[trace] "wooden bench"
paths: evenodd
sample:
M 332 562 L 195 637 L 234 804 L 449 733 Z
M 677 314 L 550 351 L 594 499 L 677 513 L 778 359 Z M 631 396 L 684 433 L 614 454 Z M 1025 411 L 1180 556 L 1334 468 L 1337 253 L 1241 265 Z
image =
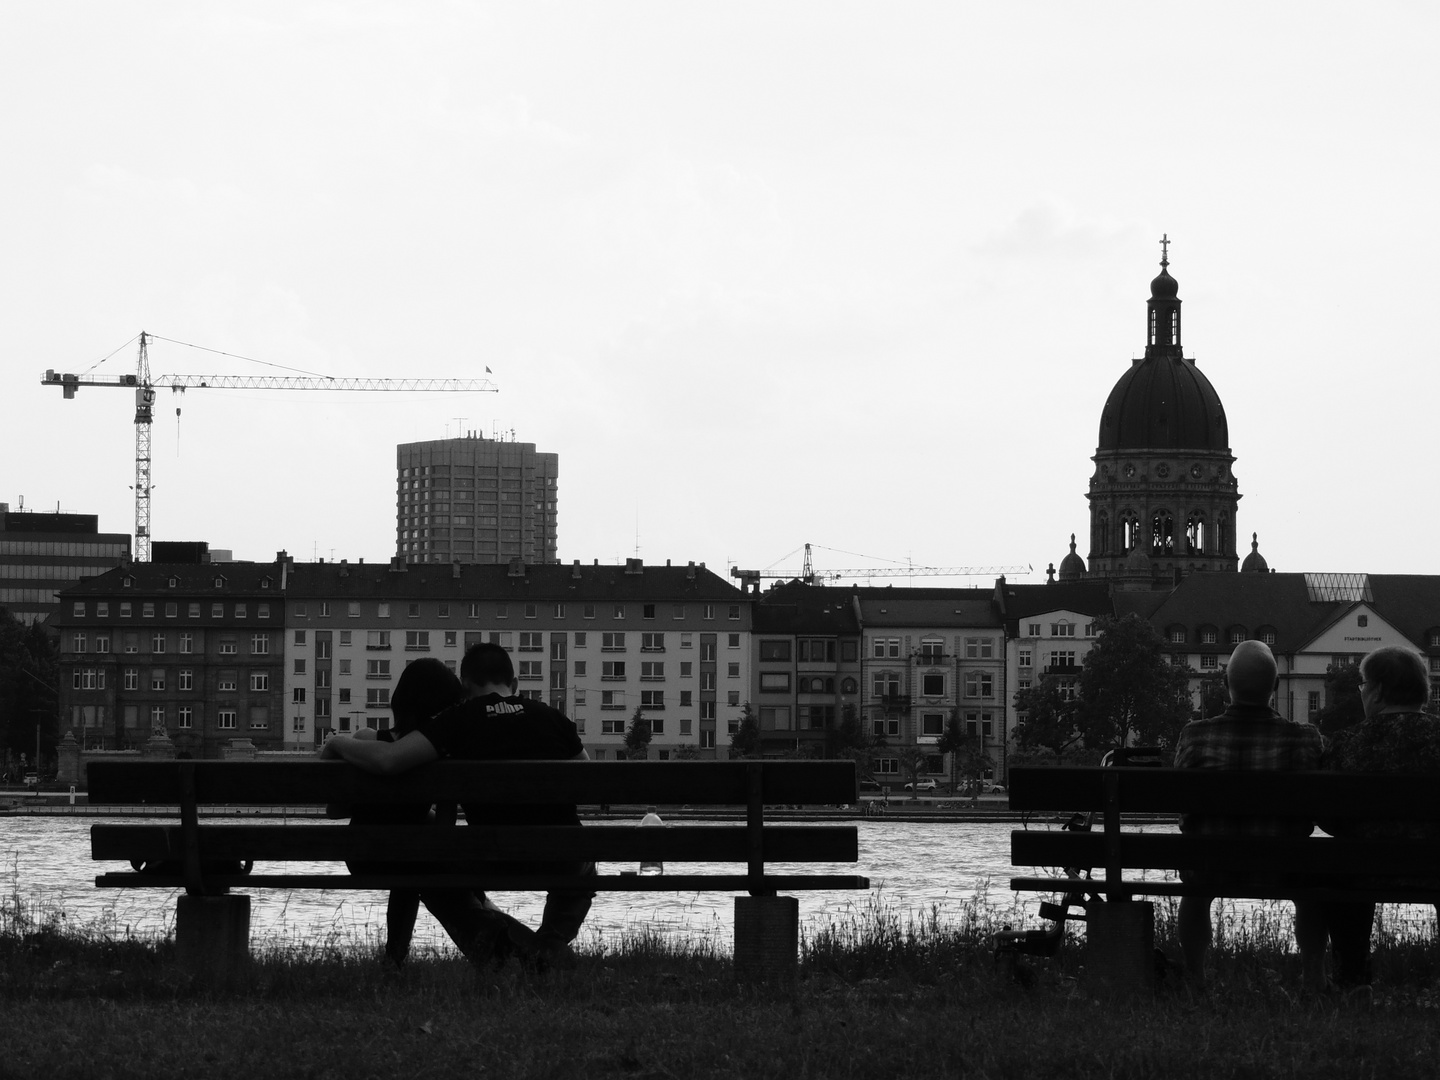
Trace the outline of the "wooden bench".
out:
M 1440 820 L 1440 787 L 1432 777 L 1325 772 L 1246 771 L 1123 767 L 1050 768 L 1016 767 L 1010 771 L 1010 808 L 1028 814 L 1093 813 L 1097 827 L 1088 832 L 1035 828 L 1011 832 L 1011 860 L 1016 867 L 1057 867 L 1074 871 L 1011 878 L 1014 891 L 1058 892 L 1083 905 L 1087 931 L 1087 971 L 1119 990 L 1149 985 L 1153 968 L 1153 907 L 1136 897 L 1221 895 L 1241 899 L 1360 900 L 1399 903 L 1440 903 L 1440 842 L 1382 842 L 1328 836 L 1318 830 L 1309 837 L 1198 836 L 1136 823 L 1134 814 L 1168 822 L 1183 812 L 1218 817 L 1293 817 L 1313 821 Z M 1227 876 L 1225 887 L 1183 884 L 1173 872 L 1183 869 Z M 1046 913 L 1063 919 L 1069 911 L 1051 908 Z
M 344 762 L 311 760 L 294 762 L 216 761 L 156 761 L 89 764 L 88 799 L 95 806 L 153 805 L 173 810 L 172 820 L 92 826 L 93 859 L 170 865 L 158 872 L 113 869 L 96 877 L 97 887 L 185 889 L 177 904 L 176 942 L 181 965 L 220 983 L 238 976 L 248 959 L 249 896 L 228 894 L 231 889 L 365 889 L 471 888 L 494 892 L 574 888 L 575 878 L 477 872 L 474 864 L 519 859 L 598 862 L 600 872 L 585 884 L 597 892 L 714 891 L 748 894 L 735 898 L 735 969 L 745 978 L 784 978 L 794 973 L 798 943 L 798 902 L 787 891 L 869 889 L 867 877 L 846 873 L 772 872 L 767 863 L 857 863 L 858 831 L 854 824 L 766 824 L 766 805 L 854 804 L 858 798 L 855 766 L 847 761 L 553 762 L 549 761 L 437 762 L 396 778 L 373 777 Z M 607 805 L 720 808 L 744 813 L 743 822 L 640 828 L 635 823 L 529 828 L 352 825 L 316 820 L 312 807 L 334 803 L 349 805 L 435 802 Z M 280 823 L 240 822 L 216 815 L 227 807 L 306 807 L 309 815 Z M 426 864 L 414 873 L 350 874 L 344 861 Z M 645 877 L 609 867 L 663 861 L 665 874 Z M 295 872 L 283 863 L 338 862 L 334 873 Z M 738 863 L 728 873 L 676 869 L 694 863 Z

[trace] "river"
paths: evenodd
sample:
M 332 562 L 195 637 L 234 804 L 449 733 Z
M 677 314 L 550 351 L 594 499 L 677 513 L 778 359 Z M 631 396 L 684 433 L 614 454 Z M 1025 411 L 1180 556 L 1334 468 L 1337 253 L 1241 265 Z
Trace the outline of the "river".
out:
M 799 892 L 802 926 L 811 932 L 833 920 L 864 922 L 876 908 L 904 921 L 936 913 L 942 922 L 959 922 L 974 901 L 1009 910 L 1016 901 L 1008 887 L 1010 823 L 907 822 L 859 820 L 859 866 L 814 864 L 792 867 L 795 872 L 861 873 L 870 876 L 871 892 Z M 116 935 L 155 936 L 173 927 L 174 896 L 152 890 L 96 889 L 93 876 L 125 864 L 92 862 L 89 855 L 89 828 L 104 818 L 30 815 L 0 817 L 0 896 L 8 909 L 12 897 L 33 912 L 63 912 L 66 921 Z M 271 945 L 372 942 L 383 936 L 385 894 L 347 890 L 253 890 L 252 933 L 257 942 Z M 599 944 L 636 931 L 712 939 L 719 948 L 730 948 L 733 918 L 732 893 L 599 893 L 579 944 Z M 502 908 L 537 926 L 543 896 L 507 892 L 494 897 Z M 422 911 L 416 942 L 438 945 L 446 941 L 444 932 Z M 330 872 L 332 865 L 289 864 L 297 872 Z M 722 868 L 697 866 L 697 873 Z

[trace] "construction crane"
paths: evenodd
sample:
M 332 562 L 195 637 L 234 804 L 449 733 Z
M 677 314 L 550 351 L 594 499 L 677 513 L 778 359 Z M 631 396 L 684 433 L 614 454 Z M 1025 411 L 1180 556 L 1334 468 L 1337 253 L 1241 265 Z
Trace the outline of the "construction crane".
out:
M 139 337 L 137 374 L 113 376 L 59 373 L 50 368 L 42 375 L 42 385 L 61 387 L 65 399 L 72 399 L 81 386 L 129 388 L 135 390 L 135 560 L 149 563 L 151 550 L 151 431 L 156 388 L 169 387 L 174 393 L 196 388 L 338 391 L 464 392 L 480 391 L 499 392 L 489 379 L 345 378 L 314 376 L 166 375 L 151 379 L 147 345 L 153 336 L 142 331 Z
M 731 568 L 730 575 L 741 582 L 742 591 L 758 590 L 761 579 L 797 579 L 807 585 L 822 584 L 827 580 L 839 580 L 845 577 L 959 576 L 993 576 L 1003 574 L 1031 573 L 1034 568 L 1030 565 L 972 567 L 943 567 L 911 566 L 875 569 L 871 568 L 839 569 L 817 573 L 814 569 L 810 542 L 804 545 L 804 559 L 801 574 L 777 573 Z

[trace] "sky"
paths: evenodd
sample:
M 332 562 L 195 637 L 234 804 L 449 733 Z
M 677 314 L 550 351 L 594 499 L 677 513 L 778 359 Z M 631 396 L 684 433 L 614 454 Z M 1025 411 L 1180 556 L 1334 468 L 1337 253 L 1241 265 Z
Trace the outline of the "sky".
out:
M 134 373 L 138 332 L 154 334 L 152 373 L 492 378 L 499 393 L 354 395 L 214 389 L 159 396 L 153 425 L 153 538 L 206 541 L 243 559 L 388 558 L 395 554 L 395 445 L 480 430 L 559 453 L 559 558 L 696 562 L 786 573 L 813 543 L 816 568 L 1033 566 L 1032 582 L 1088 533 L 1087 491 L 1103 401 L 1144 344 L 1147 293 L 1165 234 L 1184 306 L 1184 344 L 1224 401 L 1241 495 L 1238 529 L 1280 571 L 1430 573 L 1440 512 L 1427 484 L 1440 370 L 1430 331 L 1436 302 L 1440 5 L 1418 2 L 1288 3 L 659 2 L 55 2 L 11 9 L 0 86 L 0 310 L 5 410 L 0 502 L 99 516 L 101 531 L 130 532 L 134 518 L 134 398 L 125 390 L 89 387 L 67 402 L 41 372 Z M 990 584 L 985 575 L 915 584 Z

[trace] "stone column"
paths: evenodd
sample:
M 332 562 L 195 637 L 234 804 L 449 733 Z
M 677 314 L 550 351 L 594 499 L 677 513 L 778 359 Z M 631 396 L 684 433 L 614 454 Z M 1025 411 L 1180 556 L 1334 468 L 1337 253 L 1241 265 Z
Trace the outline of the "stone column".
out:
M 142 760 L 170 760 L 176 758 L 176 747 L 165 731 L 156 731 L 147 741 L 141 751 Z
M 57 779 L 60 784 L 83 786 L 84 778 L 81 747 L 75 738 L 72 731 L 68 730 L 57 745 Z

